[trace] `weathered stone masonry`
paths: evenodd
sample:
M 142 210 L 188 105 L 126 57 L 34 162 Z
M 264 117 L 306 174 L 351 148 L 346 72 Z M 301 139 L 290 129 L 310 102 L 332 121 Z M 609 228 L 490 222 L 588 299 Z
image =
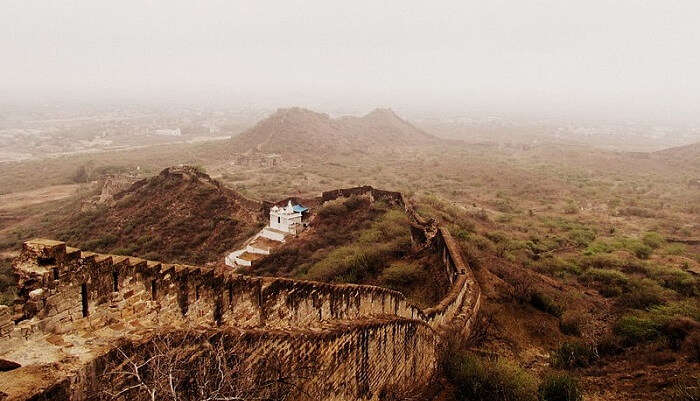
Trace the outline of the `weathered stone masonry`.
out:
M 284 367 L 313 362 L 314 377 L 302 384 L 303 393 L 315 399 L 339 400 L 370 399 L 388 390 L 406 392 L 422 388 L 431 380 L 436 368 L 438 349 L 443 328 L 456 325 L 464 332 L 468 332 L 479 306 L 480 294 L 478 286 L 448 230 L 421 219 L 397 192 L 379 191 L 369 187 L 323 193 L 323 201 L 350 195 L 368 196 L 401 204 L 411 216 L 413 226 L 422 228 L 419 237 L 422 245 L 440 253 L 452 285 L 447 295 L 436 307 L 422 310 L 408 303 L 399 292 L 378 287 L 361 285 L 340 285 L 276 278 L 243 276 L 200 267 L 153 262 L 131 257 L 95 254 L 68 247 L 62 242 L 46 240 L 27 241 L 16 264 L 23 303 L 0 309 L 0 357 L 19 363 L 23 367 L 0 374 L 0 390 L 11 400 L 33 399 L 88 399 L 101 382 L 100 370 L 117 344 L 145 344 L 150 335 L 166 328 L 177 330 L 196 329 L 225 336 L 232 350 L 244 356 L 245 366 L 261 366 L 259 362 L 273 354 Z M 51 374 L 36 374 L 37 366 L 51 366 Z M 31 352 L 21 347 L 47 347 L 46 351 Z M 33 384 L 28 393 L 24 379 Z

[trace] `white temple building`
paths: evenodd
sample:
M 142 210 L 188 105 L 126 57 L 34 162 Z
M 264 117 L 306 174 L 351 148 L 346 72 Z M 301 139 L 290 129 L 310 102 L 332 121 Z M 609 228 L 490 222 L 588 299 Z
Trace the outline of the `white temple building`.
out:
M 251 266 L 254 261 L 270 253 L 271 249 L 275 248 L 285 242 L 285 237 L 289 235 L 296 235 L 302 231 L 306 227 L 306 223 L 302 221 L 304 213 L 309 209 L 300 205 L 293 205 L 290 200 L 286 206 L 280 207 L 275 205 L 270 210 L 270 220 L 269 225 L 249 240 L 243 249 L 236 250 L 228 255 L 224 261 L 230 267 Z
M 295 234 L 302 229 L 302 213 L 307 209 L 299 205 L 292 205 L 291 201 L 289 201 L 286 207 L 273 206 L 270 210 L 270 228 L 282 231 L 288 233 Z

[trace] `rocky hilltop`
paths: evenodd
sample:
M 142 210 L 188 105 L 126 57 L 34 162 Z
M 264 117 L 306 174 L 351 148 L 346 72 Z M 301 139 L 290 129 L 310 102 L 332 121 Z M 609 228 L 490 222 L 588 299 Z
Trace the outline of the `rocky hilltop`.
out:
M 421 145 L 436 142 L 438 139 L 426 133 L 398 116 L 391 109 L 377 109 L 362 117 L 347 116 L 333 119 L 327 115 L 300 108 L 286 108 L 279 110 L 250 129 L 233 138 L 230 143 L 239 152 L 253 151 L 271 153 L 305 153 L 385 150 L 403 146 Z
M 193 263 L 203 263 L 214 260 L 238 241 L 246 238 L 263 222 L 262 203 L 246 198 L 234 191 L 225 187 L 195 167 L 183 166 L 166 168 L 159 175 L 138 181 L 125 190 L 114 194 L 112 200 L 91 210 L 67 211 L 64 217 L 42 235 L 54 235 L 63 240 L 99 251 L 135 255 L 143 257 Z

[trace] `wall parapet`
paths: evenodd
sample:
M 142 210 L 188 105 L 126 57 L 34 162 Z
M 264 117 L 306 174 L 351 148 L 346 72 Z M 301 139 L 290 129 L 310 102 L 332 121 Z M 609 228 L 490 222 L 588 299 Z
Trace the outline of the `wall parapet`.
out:
M 320 377 L 337 377 L 338 386 L 332 388 L 315 382 L 305 383 L 307 390 L 321 386 L 317 398 L 331 400 L 370 399 L 388 385 L 401 387 L 410 382 L 421 387 L 430 380 L 436 368 L 436 359 L 443 329 L 457 324 L 462 332 L 468 332 L 475 319 L 480 303 L 480 289 L 471 270 L 462 258 L 459 246 L 447 229 L 419 216 L 399 192 L 382 191 L 368 186 L 325 192 L 321 195 L 324 201 L 352 195 L 368 196 L 402 206 L 411 217 L 412 229 L 424 246 L 440 254 L 451 285 L 446 295 L 436 306 L 423 310 L 409 303 L 401 292 L 369 285 L 335 284 L 271 277 L 245 276 L 208 267 L 163 263 L 126 256 L 99 254 L 68 247 L 64 242 L 40 239 L 26 241 L 14 267 L 19 279 L 19 302 L 12 308 L 0 308 L 0 343 L 49 334 L 60 335 L 82 328 L 94 331 L 130 326 L 135 330 L 170 329 L 181 330 L 199 328 L 210 333 L 226 332 L 257 339 L 249 345 L 265 352 L 250 352 L 251 358 L 259 358 L 269 350 L 286 351 L 284 363 L 293 363 L 306 354 L 321 358 L 317 371 Z M 87 382 L 64 381 L 71 389 L 71 400 L 87 399 L 80 388 Z M 352 359 L 365 358 L 383 369 L 374 369 L 366 364 L 343 363 Z M 392 363 L 411 367 L 400 374 L 389 367 Z M 421 333 L 414 348 L 404 346 L 417 332 Z M 362 383 L 357 377 L 371 377 Z M 0 372 L 0 383 L 7 372 Z

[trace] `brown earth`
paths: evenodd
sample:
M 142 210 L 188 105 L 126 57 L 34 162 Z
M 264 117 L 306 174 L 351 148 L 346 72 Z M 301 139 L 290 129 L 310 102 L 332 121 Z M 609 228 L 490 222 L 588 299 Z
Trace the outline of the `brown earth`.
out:
M 390 109 L 377 109 L 362 117 L 351 117 L 331 118 L 327 115 L 300 108 L 279 109 L 279 110 L 250 129 L 232 138 L 230 145 L 234 147 L 236 152 L 254 151 L 263 152 L 311 154 L 315 155 L 327 153 L 348 152 L 362 152 L 408 145 L 418 145 L 440 142 L 437 138 L 426 133 L 399 117 Z
M 159 175 L 136 182 L 128 189 L 114 195 L 114 200 L 86 208 L 84 200 L 79 200 L 53 213 L 48 224 L 35 226 L 32 235 L 58 238 L 80 246 L 98 251 L 129 255 L 172 262 L 195 263 L 201 264 L 218 260 L 228 249 L 233 249 L 263 225 L 262 202 L 250 200 L 231 190 L 192 167 L 171 167 L 162 171 Z

